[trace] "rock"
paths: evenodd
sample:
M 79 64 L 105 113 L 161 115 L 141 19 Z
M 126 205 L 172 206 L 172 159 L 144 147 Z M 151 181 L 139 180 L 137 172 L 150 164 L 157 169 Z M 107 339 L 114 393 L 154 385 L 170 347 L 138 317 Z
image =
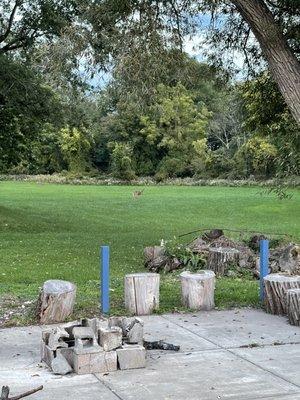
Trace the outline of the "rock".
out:
M 122 370 L 131 369 L 144 368 L 146 365 L 146 351 L 144 347 L 140 345 L 123 345 L 122 348 L 116 350 L 118 359 L 118 364 L 120 369 Z
M 99 343 L 100 345 L 106 352 L 114 350 L 122 345 L 122 329 L 117 326 L 113 326 L 115 327 L 107 328 L 100 328 L 98 332 L 99 332 Z
M 62 355 L 63 354 L 58 353 L 56 357 L 52 360 L 51 365 L 52 370 L 54 374 L 65 375 L 73 371 L 72 367 L 70 365 L 67 361 Z

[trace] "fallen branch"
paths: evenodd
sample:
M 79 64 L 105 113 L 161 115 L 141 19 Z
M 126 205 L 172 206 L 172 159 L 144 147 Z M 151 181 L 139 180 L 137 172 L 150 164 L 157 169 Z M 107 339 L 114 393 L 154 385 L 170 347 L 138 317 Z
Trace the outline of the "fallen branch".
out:
M 284 233 L 278 233 L 262 232 L 250 230 L 242 229 L 242 230 L 226 228 L 219 228 L 224 231 L 225 231 L 241 233 L 247 233 L 262 234 L 269 235 L 282 236 L 291 237 L 291 235 Z M 195 233 L 204 231 L 208 231 L 214 228 L 199 228 L 199 229 L 182 234 L 178 235 L 178 237 L 181 237 L 189 235 Z
M 16 396 L 10 397 L 9 396 L 10 388 L 7 386 L 3 386 L 2 389 L 0 400 L 18 400 L 22 398 L 26 397 L 39 391 L 43 389 L 43 387 L 42 385 L 34 389 L 28 391 L 22 394 Z

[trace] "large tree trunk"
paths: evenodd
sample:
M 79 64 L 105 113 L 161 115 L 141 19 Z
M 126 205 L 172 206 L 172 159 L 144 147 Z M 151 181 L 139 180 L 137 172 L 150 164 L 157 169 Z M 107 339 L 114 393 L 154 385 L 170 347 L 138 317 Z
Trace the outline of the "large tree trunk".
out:
M 263 0 L 231 0 L 236 7 L 253 32 L 260 45 L 265 58 L 269 64 L 269 68 L 292 114 L 300 126 L 300 63 L 289 47 L 284 37 L 271 12 Z

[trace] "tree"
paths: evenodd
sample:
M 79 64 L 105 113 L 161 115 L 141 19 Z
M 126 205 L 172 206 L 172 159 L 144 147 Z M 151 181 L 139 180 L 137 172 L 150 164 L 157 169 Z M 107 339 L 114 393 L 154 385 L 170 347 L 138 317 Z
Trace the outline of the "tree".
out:
M 296 121 L 300 124 L 300 64 L 296 56 L 289 45 L 283 33 L 267 5 L 267 2 L 272 5 L 272 1 L 254 0 L 232 0 L 238 10 L 253 32 L 261 47 L 262 52 L 268 63 L 269 67 L 274 79 L 278 86 L 288 106 Z M 300 6 L 298 12 L 300 15 Z
M 141 122 L 143 127 L 140 132 L 145 136 L 147 142 L 162 150 L 164 155 L 159 164 L 158 171 L 161 177 L 176 176 L 183 176 L 191 174 L 193 167 L 193 161 L 204 154 L 203 149 L 206 149 L 206 131 L 209 119 L 211 115 L 207 109 L 203 104 L 195 104 L 192 96 L 186 88 L 180 83 L 173 87 L 167 87 L 163 85 L 159 85 L 155 101 L 149 108 L 149 114 L 141 117 Z
M 64 29 L 69 26 L 73 19 L 78 13 L 77 3 L 76 0 L 60 0 L 56 1 L 52 0 L 2 0 L 0 7 L 0 55 L 18 50 L 27 50 L 37 43 L 40 38 L 51 40 L 61 35 Z
M 137 42 L 145 42 L 145 49 L 151 43 L 152 47 L 158 48 L 160 43 L 164 43 L 164 48 L 172 43 L 176 48 L 182 48 L 183 37 L 191 28 L 195 32 L 199 18 L 199 12 L 211 11 L 214 17 L 216 13 L 221 13 L 225 17 L 231 14 L 233 23 L 229 26 L 234 30 L 229 30 L 225 36 L 228 40 L 227 45 L 245 52 L 247 57 L 248 50 L 254 51 L 254 47 L 247 45 L 251 30 L 260 45 L 263 56 L 268 63 L 271 73 L 296 121 L 300 124 L 300 66 L 297 56 L 299 38 L 295 32 L 299 31 L 299 23 L 295 22 L 300 13 L 298 3 L 290 0 L 231 0 L 231 4 L 221 0 L 210 1 L 206 0 L 198 1 L 189 0 L 184 2 L 180 0 L 166 1 L 159 1 L 141 0 L 137 2 L 125 1 L 126 13 L 118 13 L 119 19 L 114 15 L 114 23 L 110 31 L 114 35 L 117 50 L 109 49 L 116 55 L 128 48 L 134 48 Z M 103 17 L 96 11 L 109 9 L 109 3 L 120 3 L 103 0 L 93 4 L 94 9 L 93 16 L 93 28 L 97 34 L 94 38 L 95 44 L 103 28 L 108 25 L 103 24 Z M 285 29 L 287 20 L 295 29 Z M 222 41 L 222 35 L 216 35 L 215 39 Z M 235 18 L 238 12 L 241 18 Z M 255 57 L 259 55 L 256 50 Z M 107 24 L 107 16 L 104 17 Z
M 18 167 L 18 172 L 35 171 L 34 166 L 36 162 L 33 156 L 33 148 L 32 144 L 37 141 L 44 125 L 48 123 L 54 126 L 59 127 L 63 120 L 62 105 L 57 97 L 50 87 L 43 85 L 42 81 L 31 69 L 8 57 L 2 55 L 0 58 L 0 171 L 7 172 L 12 168 Z

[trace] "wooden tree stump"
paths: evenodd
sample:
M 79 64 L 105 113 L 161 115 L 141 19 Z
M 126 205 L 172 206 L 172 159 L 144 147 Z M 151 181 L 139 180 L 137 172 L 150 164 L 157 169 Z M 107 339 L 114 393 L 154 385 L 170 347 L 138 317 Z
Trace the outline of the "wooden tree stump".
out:
M 239 250 L 227 247 L 215 247 L 217 248 L 210 247 L 209 249 L 207 263 L 207 268 L 215 272 L 216 276 L 221 276 L 225 274 L 228 266 L 233 265 L 239 265 Z
M 208 270 L 202 270 L 197 273 L 190 273 L 188 270 L 180 274 L 181 284 L 182 297 L 182 301 L 183 305 L 191 309 L 204 310 L 211 310 L 214 306 L 215 272 Z
M 160 275 L 156 273 L 138 273 L 134 274 L 130 274 L 125 276 L 125 306 L 128 311 L 135 315 L 148 315 L 150 314 L 159 307 L 159 293 Z
M 287 311 L 289 322 L 292 325 L 300 326 L 300 289 L 289 289 L 287 292 Z
M 291 276 L 279 274 L 269 274 L 264 278 L 265 300 L 265 304 L 267 311 L 273 314 L 279 315 L 283 315 L 287 314 L 287 291 L 290 289 L 296 289 L 300 288 L 300 276 Z
M 72 314 L 75 301 L 76 293 L 76 286 L 72 283 L 67 281 L 57 280 L 47 280 L 44 284 L 39 296 L 37 310 L 37 314 L 39 323 L 44 324 L 49 324 L 53 323 L 62 322 L 68 317 Z

